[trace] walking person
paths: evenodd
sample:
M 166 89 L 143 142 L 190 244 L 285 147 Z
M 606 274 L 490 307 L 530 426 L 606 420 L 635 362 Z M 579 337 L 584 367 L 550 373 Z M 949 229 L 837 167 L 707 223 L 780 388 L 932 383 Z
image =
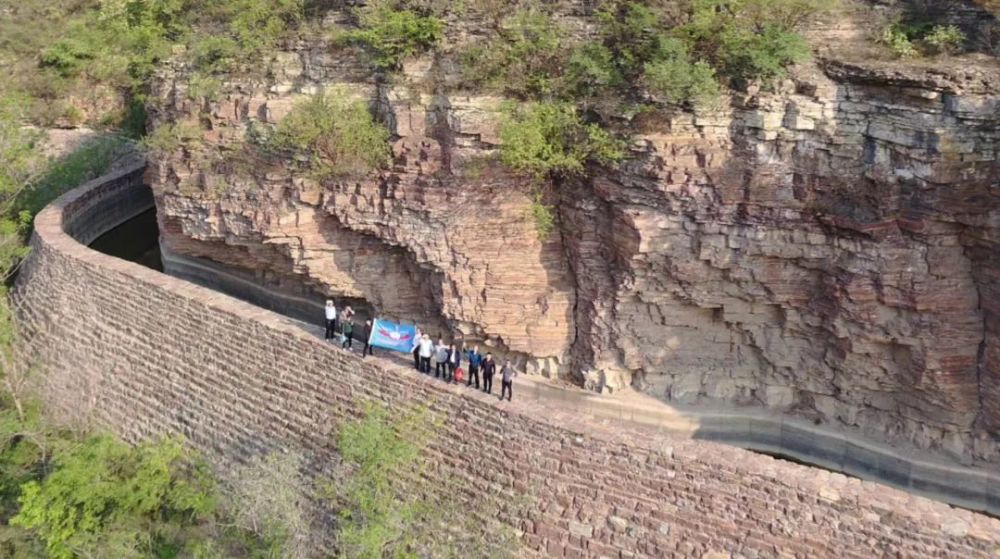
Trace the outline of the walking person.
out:
M 325 315 L 325 334 L 324 339 L 329 341 L 335 339 L 335 332 L 337 324 L 337 311 L 333 300 L 327 300 L 326 302 L 324 311 Z
M 449 349 L 443 342 L 443 338 L 440 338 L 436 347 L 435 360 L 435 378 L 443 377 L 447 370 L 448 351 Z
M 483 383 L 483 389 L 487 394 L 491 394 L 493 377 L 496 371 L 496 364 L 491 353 L 487 353 L 485 358 L 482 363 Z
M 352 352 L 353 330 L 354 326 L 352 318 L 345 318 L 342 324 L 341 347 Z
M 513 378 L 517 376 L 517 372 L 513 367 L 509 359 L 507 359 L 501 369 L 501 383 L 502 385 L 500 399 L 502 401 L 506 392 L 509 401 L 512 401 L 512 384 Z
M 448 374 L 446 380 L 449 383 L 453 382 L 455 371 L 460 367 L 461 361 L 461 354 L 455 343 L 452 343 L 449 348 L 447 363 Z
M 468 363 L 469 375 L 467 386 L 472 386 L 474 379 L 476 389 L 480 389 L 479 370 L 483 357 L 479 352 L 479 346 L 477 345 L 471 350 L 466 353 L 466 359 Z
M 364 336 L 364 343 L 365 343 L 362 354 L 362 358 L 368 355 L 373 355 L 373 348 L 370 344 L 370 340 L 372 331 L 372 320 L 366 320 L 365 324 L 362 331 L 362 335 Z
M 434 346 L 429 335 L 424 334 L 421 339 L 418 351 L 420 359 L 420 371 L 425 374 L 430 374 L 430 366 L 431 359 L 434 353 Z

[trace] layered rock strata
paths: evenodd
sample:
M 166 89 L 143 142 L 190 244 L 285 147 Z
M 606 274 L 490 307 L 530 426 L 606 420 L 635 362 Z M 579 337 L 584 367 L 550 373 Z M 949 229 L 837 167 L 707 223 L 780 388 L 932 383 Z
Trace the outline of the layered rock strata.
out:
M 183 68 L 164 75 L 154 122 L 195 122 L 205 130 L 205 142 L 158 159 L 146 175 L 156 194 L 164 246 L 181 257 L 204 258 L 249 271 L 264 285 L 297 285 L 311 294 L 366 301 L 381 315 L 415 321 L 432 332 L 452 332 L 513 356 L 530 372 L 569 378 L 598 390 L 638 389 L 676 403 L 766 406 L 973 462 L 999 460 L 994 436 L 1000 431 L 1000 351 L 997 153 L 1000 104 L 990 69 L 886 71 L 828 60 L 800 68 L 774 91 L 739 94 L 719 110 L 654 114 L 635 121 L 630 158 L 616 170 L 592 169 L 586 177 L 545 189 L 558 217 L 555 233 L 539 241 L 530 214 L 533 186 L 498 166 L 500 98 L 448 89 L 450 66 L 441 60 L 415 60 L 391 83 L 377 81 L 347 52 L 305 43 L 278 56 L 269 86 L 232 82 L 219 100 L 205 103 L 188 100 Z M 342 85 L 368 101 L 393 133 L 394 168 L 365 180 L 317 184 L 278 165 L 243 168 L 227 157 L 243 142 L 250 123 L 274 124 L 307 94 Z

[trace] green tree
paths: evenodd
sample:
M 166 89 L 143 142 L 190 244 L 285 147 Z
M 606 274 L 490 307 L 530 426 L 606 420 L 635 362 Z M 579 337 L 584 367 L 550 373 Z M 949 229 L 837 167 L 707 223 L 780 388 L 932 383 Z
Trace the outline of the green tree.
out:
M 53 456 L 54 471 L 40 481 L 29 481 L 21 487 L 20 510 L 11 520 L 11 524 L 35 532 L 44 543 L 48 554 L 53 559 L 71 559 L 78 556 L 121 557 L 144 557 L 159 549 L 184 548 L 198 534 L 187 531 L 210 517 L 215 508 L 212 480 L 203 466 L 190 463 L 190 457 L 179 440 L 166 439 L 158 443 L 145 443 L 133 448 L 108 436 L 95 436 L 61 450 Z

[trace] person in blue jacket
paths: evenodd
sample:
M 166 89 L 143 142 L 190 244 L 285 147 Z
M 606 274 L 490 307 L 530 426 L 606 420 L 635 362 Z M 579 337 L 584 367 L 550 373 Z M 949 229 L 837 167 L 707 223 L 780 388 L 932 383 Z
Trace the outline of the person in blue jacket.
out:
M 483 358 L 482 354 L 480 354 L 478 345 L 475 345 L 471 351 L 466 350 L 466 358 L 468 362 L 469 375 L 467 383 L 467 386 L 472 386 L 474 380 L 476 389 L 480 389 L 479 371 Z

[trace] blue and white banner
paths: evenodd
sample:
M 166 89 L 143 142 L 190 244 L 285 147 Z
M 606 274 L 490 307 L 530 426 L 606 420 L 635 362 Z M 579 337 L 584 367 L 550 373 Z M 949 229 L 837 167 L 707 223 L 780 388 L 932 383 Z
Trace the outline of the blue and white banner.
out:
M 416 333 L 414 325 L 401 325 L 382 319 L 376 319 L 373 324 L 369 341 L 370 345 L 378 347 L 408 353 L 412 351 L 414 340 Z

